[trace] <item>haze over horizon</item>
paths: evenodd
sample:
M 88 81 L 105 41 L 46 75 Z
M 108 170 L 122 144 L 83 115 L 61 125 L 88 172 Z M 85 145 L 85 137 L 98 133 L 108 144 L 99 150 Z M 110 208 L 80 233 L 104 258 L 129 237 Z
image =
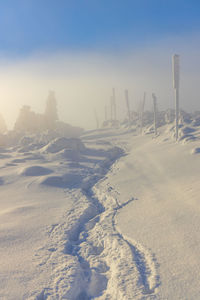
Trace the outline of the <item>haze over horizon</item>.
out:
M 149 1 L 110 1 L 75 1 L 60 1 L 59 5 L 54 1 L 18 1 L 14 2 L 10 0 L 0 4 L 0 78 L 1 82 L 0 93 L 0 112 L 4 117 L 10 129 L 13 126 L 20 108 L 24 104 L 30 105 L 35 112 L 43 112 L 49 89 L 55 91 L 58 104 L 58 111 L 60 118 L 70 124 L 90 128 L 95 126 L 93 108 L 97 110 L 101 121 L 104 115 L 104 105 L 109 104 L 112 87 L 116 88 L 118 112 L 122 118 L 125 110 L 124 103 L 124 89 L 129 88 L 132 109 L 136 110 L 145 90 L 147 94 L 147 107 L 151 108 L 152 102 L 151 95 L 154 91 L 157 95 L 160 109 L 164 108 L 173 107 L 174 103 L 171 73 L 171 55 L 178 52 L 181 57 L 181 108 L 188 110 L 199 109 L 199 98 L 200 89 L 198 83 L 200 65 L 199 52 L 200 40 L 199 36 L 200 22 L 198 13 L 200 5 L 197 1 Z

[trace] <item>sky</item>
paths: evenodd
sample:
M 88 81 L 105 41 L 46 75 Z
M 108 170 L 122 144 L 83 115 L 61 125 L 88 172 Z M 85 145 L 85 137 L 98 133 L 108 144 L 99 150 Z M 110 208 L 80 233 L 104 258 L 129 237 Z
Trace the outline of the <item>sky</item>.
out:
M 137 109 L 139 102 L 142 98 L 145 90 L 147 94 L 147 105 L 151 106 L 151 93 L 156 91 L 161 107 L 174 106 L 171 72 L 171 58 L 174 53 L 180 54 L 181 60 L 181 103 L 184 109 L 200 109 L 198 99 L 200 92 L 198 85 L 200 65 L 199 53 L 200 39 L 200 1 L 188 0 L 122 0 L 7 0 L 0 0 L 0 111 L 11 128 L 23 103 L 30 105 L 35 111 L 43 112 L 49 90 L 55 90 L 58 103 L 58 110 L 60 118 L 69 123 L 87 128 L 95 126 L 94 108 L 98 112 L 99 118 L 103 119 L 105 105 L 109 105 L 112 88 L 115 86 L 118 106 L 118 114 L 121 118 L 125 114 L 124 97 L 124 89 L 129 88 L 132 109 Z

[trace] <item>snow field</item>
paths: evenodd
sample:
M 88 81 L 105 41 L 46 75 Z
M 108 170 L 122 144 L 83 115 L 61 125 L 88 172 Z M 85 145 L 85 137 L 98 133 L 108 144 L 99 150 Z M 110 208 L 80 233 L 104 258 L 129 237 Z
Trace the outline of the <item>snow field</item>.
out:
M 0 298 L 8 300 L 24 299 L 35 300 L 55 300 L 59 299 L 78 300 L 89 300 L 93 299 L 110 300 L 148 299 L 195 300 L 199 298 L 199 228 L 199 152 L 198 127 L 193 132 L 184 126 L 181 132 L 187 135 L 176 144 L 173 139 L 173 131 L 169 125 L 160 128 L 160 135 L 155 138 L 149 134 L 145 136 L 134 136 L 131 131 L 113 130 L 102 130 L 90 132 L 83 137 L 84 144 L 76 139 L 71 145 L 68 139 L 53 140 L 41 146 L 31 139 L 22 145 L 2 151 L 0 184 L 1 189 L 0 214 L 0 239 L 2 248 L 0 252 L 1 279 Z M 195 138 L 188 137 L 188 133 L 195 135 Z M 30 140 L 35 146 L 29 144 Z
M 103 142 L 98 147 L 94 142 L 87 148 L 77 140 L 71 144 L 69 139 L 60 139 L 57 146 L 57 140 L 52 141 L 41 151 L 41 145 L 37 145 L 33 139 L 26 139 L 26 143 L 21 144 L 1 153 L 10 153 L 1 159 L 1 213 L 4 217 L 1 224 L 0 237 L 3 241 L 5 247 L 9 247 L 8 256 L 6 252 L 0 252 L 5 261 L 0 260 L 1 269 L 5 288 L 0 289 L 1 298 L 10 299 L 87 299 L 100 296 L 107 286 L 108 278 L 103 274 L 108 269 L 104 261 L 98 263 L 98 272 L 91 268 L 89 263 L 81 254 L 81 249 L 85 249 L 86 237 L 85 226 L 94 226 L 103 209 L 99 201 L 92 197 L 91 189 L 106 173 L 115 160 L 123 155 L 123 151 L 119 148 Z M 93 253 L 98 256 L 103 248 L 94 242 Z M 12 269 L 7 270 L 5 264 L 6 260 L 12 262 Z M 74 148 L 77 156 L 65 155 Z M 12 276 L 12 270 L 16 271 L 20 275 Z M 22 263 L 20 269 L 16 260 Z M 2 199 L 5 195 L 7 199 L 3 203 Z M 11 255 L 14 248 L 16 255 Z M 34 143 L 33 147 L 28 143 Z M 10 222 L 5 222 L 6 218 Z M 10 235 L 9 240 L 6 238 Z M 20 239 L 16 236 L 20 235 Z

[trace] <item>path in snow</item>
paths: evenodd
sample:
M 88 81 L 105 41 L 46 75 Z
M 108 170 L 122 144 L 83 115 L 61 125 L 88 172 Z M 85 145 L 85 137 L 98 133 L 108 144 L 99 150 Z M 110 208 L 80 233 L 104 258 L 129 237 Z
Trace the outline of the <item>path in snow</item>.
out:
M 154 140 L 150 137 L 132 137 L 133 141 L 133 148 L 129 147 L 130 154 L 123 158 L 113 166 L 109 173 L 99 182 L 80 191 L 76 201 L 75 210 L 70 210 L 67 214 L 64 222 L 50 228 L 50 237 L 52 244 L 49 248 L 50 253 L 45 263 L 52 265 L 52 281 L 48 288 L 44 289 L 35 299 L 70 299 L 74 300 L 105 299 L 119 300 L 134 299 L 193 299 L 199 299 L 199 255 L 200 243 L 198 231 L 199 225 L 198 183 L 199 179 L 199 161 L 194 152 L 189 145 L 181 146 L 167 140 Z M 108 133 L 108 140 L 114 144 L 125 146 L 125 137 L 115 136 Z M 99 134 L 99 138 L 105 138 L 103 132 Z M 91 135 L 90 140 L 95 137 Z
M 147 249 L 137 242 L 126 237 L 122 234 L 116 224 L 116 214 L 123 208 L 136 199 L 132 197 L 122 204 L 119 205 L 117 192 L 108 184 L 105 177 L 93 187 L 90 181 L 90 186 L 86 185 L 78 192 L 72 192 L 72 197 L 76 198 L 75 205 L 72 210 L 68 211 L 62 224 L 54 224 L 49 230 L 49 237 L 51 242 L 38 252 L 37 256 L 41 255 L 40 267 L 47 264 L 52 266 L 51 283 L 32 299 L 38 300 L 43 299 L 70 299 L 75 300 L 104 299 L 122 300 L 137 299 L 154 299 L 160 282 L 157 270 L 157 264 L 154 255 Z M 109 173 L 112 175 L 113 169 L 117 170 L 117 162 Z
M 154 256 L 140 244 L 124 237 L 117 228 L 115 222 L 115 218 L 118 211 L 134 200 L 133 198 L 120 206 L 114 195 L 112 188 L 108 186 L 106 192 L 101 189 L 103 182 L 94 187 L 92 194 L 87 193 L 85 197 L 80 191 L 76 207 L 80 209 L 78 212 L 73 210 L 69 211 L 66 216 L 66 222 L 62 224 L 53 224 L 49 231 L 49 235 L 52 242 L 48 247 L 48 254 L 45 258 L 44 252 L 41 256 L 43 260 L 39 265 L 51 264 L 53 266 L 52 279 L 52 283 L 33 299 L 73 299 L 77 300 L 102 299 L 154 299 L 155 292 L 159 284 L 159 278 L 157 274 L 157 268 Z M 76 219 L 80 212 L 81 215 Z M 46 251 L 46 248 L 41 250 Z
M 1 242 L 0 255 L 0 265 L 1 269 L 0 280 L 0 298 L 8 300 L 23 299 L 72 299 L 84 292 L 85 278 L 85 273 L 80 262 L 80 255 L 75 243 L 79 244 L 79 237 L 84 225 L 92 218 L 101 212 L 99 201 L 91 200 L 87 193 L 98 180 L 103 177 L 115 160 L 124 153 L 120 149 L 102 141 L 97 145 L 95 140 L 88 147 L 84 147 L 79 151 L 72 151 L 66 147 L 65 142 L 72 143 L 62 139 L 57 150 L 57 141 L 52 141 L 53 151 L 47 147 L 42 150 L 37 147 L 30 151 L 28 146 L 22 149 L 20 145 L 9 149 L 3 149 L 5 155 L 1 157 L 0 166 L 1 171 L 0 182 L 0 208 L 1 212 L 0 225 L 0 238 Z M 91 293 L 101 293 L 100 290 Z

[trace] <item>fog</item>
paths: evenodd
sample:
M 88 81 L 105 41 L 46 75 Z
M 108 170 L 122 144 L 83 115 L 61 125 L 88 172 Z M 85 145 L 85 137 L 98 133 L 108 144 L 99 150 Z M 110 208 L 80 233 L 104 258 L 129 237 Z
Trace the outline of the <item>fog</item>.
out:
M 136 48 L 132 45 L 127 45 L 115 51 L 105 49 L 90 51 L 75 52 L 62 51 L 54 53 L 38 53 L 28 57 L 19 59 L 1 57 L 0 64 L 0 112 L 4 117 L 9 128 L 12 128 L 22 105 L 30 105 L 35 112 L 43 113 L 49 90 L 55 90 L 58 107 L 59 118 L 69 124 L 89 128 L 95 128 L 94 108 L 97 112 L 101 122 L 104 117 L 104 106 L 109 104 L 113 86 L 116 90 L 117 112 L 117 118 L 123 118 L 126 111 L 124 93 L 125 88 L 129 90 L 131 109 L 136 110 L 145 90 L 147 96 L 146 101 L 146 108 L 152 109 L 152 92 L 156 93 L 160 110 L 174 106 L 174 92 L 172 87 L 171 58 L 174 53 L 180 54 L 181 68 L 180 103 L 181 108 L 191 111 L 200 109 L 199 99 L 200 89 L 199 80 L 200 76 L 199 39 L 195 33 L 193 36 L 173 37 L 158 42 L 153 45 L 145 45 Z

